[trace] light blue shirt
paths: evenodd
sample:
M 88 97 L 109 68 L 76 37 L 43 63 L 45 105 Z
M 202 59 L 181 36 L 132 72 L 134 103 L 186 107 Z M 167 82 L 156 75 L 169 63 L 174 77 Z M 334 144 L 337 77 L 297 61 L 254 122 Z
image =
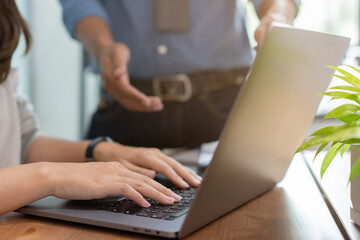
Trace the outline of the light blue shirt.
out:
M 172 32 L 162 33 L 155 31 L 153 0 L 60 0 L 63 7 L 63 16 L 66 27 L 73 37 L 76 25 L 81 20 L 89 16 L 98 16 L 108 23 L 112 31 L 115 41 L 125 43 L 131 50 L 131 60 L 129 66 L 130 75 L 139 78 L 152 78 L 157 76 L 180 73 L 188 73 L 198 71 L 228 69 L 236 67 L 246 67 L 252 64 L 254 57 L 254 53 L 249 41 L 246 28 L 246 10 L 242 0 L 190 0 L 190 10 L 191 26 L 188 31 L 178 33 Z M 256 9 L 260 8 L 263 0 L 252 0 Z M 300 0 L 294 0 L 298 5 Z

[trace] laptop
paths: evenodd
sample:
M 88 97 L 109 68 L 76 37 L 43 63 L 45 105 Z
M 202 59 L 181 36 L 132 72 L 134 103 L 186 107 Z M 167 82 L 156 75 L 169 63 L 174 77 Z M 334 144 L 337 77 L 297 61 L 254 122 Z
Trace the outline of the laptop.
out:
M 182 238 L 273 188 L 283 177 L 292 159 L 294 152 L 301 143 L 313 119 L 321 99 L 317 94 L 325 91 L 331 79 L 332 70 L 325 65 L 339 65 L 349 45 L 350 39 L 343 37 L 280 25 L 274 25 L 269 31 L 243 86 L 240 90 L 222 133 L 212 160 L 204 174 L 202 183 L 197 189 L 175 190 L 184 197 L 181 202 L 171 206 L 161 206 L 154 201 L 151 210 L 141 208 L 129 200 L 123 198 L 81 201 L 70 201 L 49 196 L 17 210 L 22 213 L 80 223 L 170 238 Z

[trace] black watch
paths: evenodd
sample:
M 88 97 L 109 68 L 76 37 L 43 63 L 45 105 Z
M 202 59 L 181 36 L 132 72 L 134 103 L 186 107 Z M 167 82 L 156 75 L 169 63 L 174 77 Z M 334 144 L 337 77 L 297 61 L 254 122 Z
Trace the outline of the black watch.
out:
M 86 149 L 86 151 L 85 155 L 87 159 L 91 159 L 95 158 L 93 156 L 94 149 L 98 143 L 99 144 L 101 142 L 113 142 L 113 141 L 110 137 L 106 136 L 101 136 L 96 138 L 91 141 Z

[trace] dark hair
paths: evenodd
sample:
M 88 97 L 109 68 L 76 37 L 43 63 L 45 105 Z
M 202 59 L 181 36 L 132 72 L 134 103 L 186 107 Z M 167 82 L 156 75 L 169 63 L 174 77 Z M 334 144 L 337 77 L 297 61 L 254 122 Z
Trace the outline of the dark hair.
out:
M 5 81 L 10 71 L 11 65 L 12 56 L 18 44 L 21 34 L 24 33 L 26 43 L 26 47 L 25 54 L 29 51 L 31 43 L 31 35 L 28 28 L 27 24 L 22 17 L 20 13 L 14 0 L 0 0 L 0 84 Z

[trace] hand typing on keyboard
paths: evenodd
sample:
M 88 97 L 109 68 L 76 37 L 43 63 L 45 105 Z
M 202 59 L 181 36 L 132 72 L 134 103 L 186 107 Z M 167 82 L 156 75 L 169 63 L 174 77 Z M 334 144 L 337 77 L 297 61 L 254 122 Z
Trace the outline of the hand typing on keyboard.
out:
M 171 189 L 177 194 L 183 198 L 178 202 L 176 202 L 172 205 L 164 205 L 151 199 L 145 198 L 152 205 L 148 208 L 141 207 L 131 200 L 126 198 L 108 203 L 99 205 L 96 209 L 100 210 L 131 215 L 135 215 L 143 217 L 147 217 L 159 219 L 170 220 L 168 221 L 174 220 L 179 217 L 187 213 L 194 198 L 196 193 L 196 188 L 182 189 L 176 187 Z
M 110 162 L 112 161 L 121 163 L 125 167 L 132 171 L 154 178 L 156 173 L 160 173 L 167 177 L 168 179 L 181 188 L 188 188 L 189 184 L 194 187 L 196 187 L 200 185 L 202 178 L 189 168 L 184 166 L 175 160 L 162 153 L 159 149 L 153 148 L 139 148 L 126 146 L 116 143 L 103 142 L 103 143 L 98 144 L 94 151 L 94 156 L 95 160 L 105 162 Z
M 164 190 L 165 187 L 151 179 L 155 177 L 156 173 L 162 174 L 180 189 L 186 189 L 191 186 L 196 187 L 200 185 L 202 178 L 189 168 L 184 166 L 175 160 L 167 156 L 157 149 L 153 148 L 139 148 L 126 146 L 113 142 L 100 142 L 93 150 L 94 160 L 102 162 L 115 162 L 119 163 L 124 167 L 134 173 L 148 177 L 148 180 L 144 179 L 138 181 L 134 179 L 130 185 L 130 187 L 140 195 L 147 197 L 162 203 L 163 204 L 171 204 L 180 201 L 181 198 L 175 194 L 169 189 Z M 136 192 L 131 196 L 123 194 L 135 201 L 140 205 L 144 207 L 150 205 L 148 204 L 144 204 L 145 199 L 140 200 L 140 196 L 135 198 Z M 173 201 L 166 200 L 165 197 L 173 198 Z M 144 187 L 148 185 L 151 189 Z M 150 200 L 150 204 L 154 202 Z M 142 205 L 138 203 L 142 201 Z

